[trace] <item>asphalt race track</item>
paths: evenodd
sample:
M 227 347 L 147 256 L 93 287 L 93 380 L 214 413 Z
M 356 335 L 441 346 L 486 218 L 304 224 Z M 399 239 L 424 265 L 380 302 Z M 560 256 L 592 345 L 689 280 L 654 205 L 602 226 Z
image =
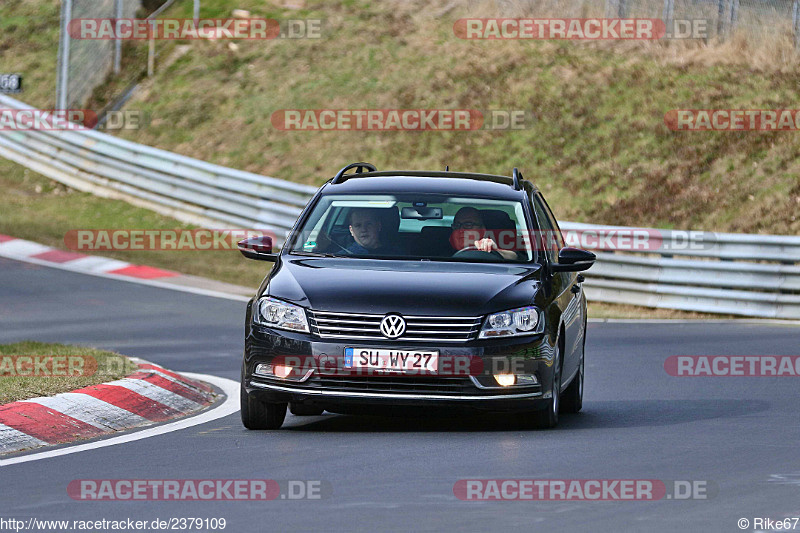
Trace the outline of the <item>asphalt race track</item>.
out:
M 238 413 L 201 425 L 124 444 L 0 468 L 0 515 L 19 519 L 146 520 L 191 517 L 226 518 L 228 531 L 508 531 L 739 531 L 738 519 L 800 517 L 800 377 L 671 377 L 664 369 L 664 360 L 672 355 L 799 355 L 800 331 L 794 326 L 723 323 L 591 323 L 588 331 L 586 396 L 583 413 L 564 417 L 556 431 L 524 431 L 500 416 L 474 419 L 325 416 L 300 418 L 288 415 L 284 429 L 276 432 L 249 432 L 242 427 Z M 238 381 L 243 339 L 243 303 L 129 283 L 0 259 L 0 343 L 32 340 L 86 344 L 148 359 L 174 370 L 210 374 Z M 251 502 L 92 502 L 71 500 L 66 486 L 74 479 L 221 479 L 321 480 L 329 489 L 322 500 Z M 456 481 L 471 478 L 684 480 L 706 482 L 712 497 L 705 499 L 645 501 L 538 501 L 475 502 L 458 500 L 452 491 Z

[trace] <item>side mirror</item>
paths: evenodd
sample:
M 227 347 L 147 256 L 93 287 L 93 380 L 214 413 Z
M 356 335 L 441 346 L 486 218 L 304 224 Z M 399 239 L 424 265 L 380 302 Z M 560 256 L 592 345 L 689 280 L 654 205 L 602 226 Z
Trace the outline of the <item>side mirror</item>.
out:
M 277 261 L 278 254 L 272 253 L 273 244 L 271 236 L 259 236 L 243 240 L 238 243 L 238 249 L 248 259 L 268 261 Z
M 575 272 L 584 271 L 590 268 L 594 263 L 597 257 L 594 253 L 584 250 L 570 247 L 566 247 L 559 250 L 558 263 L 550 265 L 553 272 Z

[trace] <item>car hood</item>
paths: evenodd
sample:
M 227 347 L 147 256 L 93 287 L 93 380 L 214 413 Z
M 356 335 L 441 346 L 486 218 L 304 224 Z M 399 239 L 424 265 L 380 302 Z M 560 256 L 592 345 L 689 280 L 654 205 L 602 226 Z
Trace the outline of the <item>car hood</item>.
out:
M 272 275 L 266 290 L 269 295 L 315 310 L 375 314 L 394 312 L 410 315 L 455 316 L 475 316 L 531 304 L 539 287 L 539 265 L 514 265 L 421 261 L 402 261 L 324 258 L 308 258 L 284 256 Z

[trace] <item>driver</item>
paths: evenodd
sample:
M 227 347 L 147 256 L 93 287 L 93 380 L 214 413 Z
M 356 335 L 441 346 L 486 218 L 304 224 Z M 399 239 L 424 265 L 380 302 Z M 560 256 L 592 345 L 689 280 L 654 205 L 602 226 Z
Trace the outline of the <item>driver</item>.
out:
M 451 243 L 458 242 L 459 238 L 463 241 L 466 234 L 463 230 L 478 230 L 478 232 L 486 229 L 484 221 L 478 209 L 471 207 L 463 207 L 455 215 L 452 226 Z M 518 255 L 512 250 L 504 250 L 499 248 L 493 239 L 485 237 L 472 242 L 471 246 L 473 246 L 478 250 L 486 252 L 490 252 L 494 251 L 498 253 L 505 259 L 516 260 Z M 465 241 L 461 249 L 469 245 Z
M 382 255 L 393 254 L 392 250 L 381 242 L 381 234 L 382 224 L 378 215 L 374 209 L 366 208 L 356 208 L 350 212 L 350 219 L 349 230 L 355 242 L 350 245 L 346 250 L 353 254 L 365 255 L 384 254 Z

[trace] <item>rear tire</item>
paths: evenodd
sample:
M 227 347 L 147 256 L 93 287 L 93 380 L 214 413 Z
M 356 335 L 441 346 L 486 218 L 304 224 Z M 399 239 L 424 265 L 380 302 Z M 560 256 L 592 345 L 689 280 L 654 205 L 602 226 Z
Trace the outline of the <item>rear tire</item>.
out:
M 287 407 L 286 403 L 278 404 L 265 402 L 250 396 L 242 385 L 240 389 L 241 418 L 243 425 L 250 430 L 268 430 L 279 429 L 282 425 L 286 415 Z
M 301 404 L 290 402 L 289 407 L 291 413 L 296 416 L 317 416 L 321 415 L 324 411 L 324 409 L 311 405 Z

